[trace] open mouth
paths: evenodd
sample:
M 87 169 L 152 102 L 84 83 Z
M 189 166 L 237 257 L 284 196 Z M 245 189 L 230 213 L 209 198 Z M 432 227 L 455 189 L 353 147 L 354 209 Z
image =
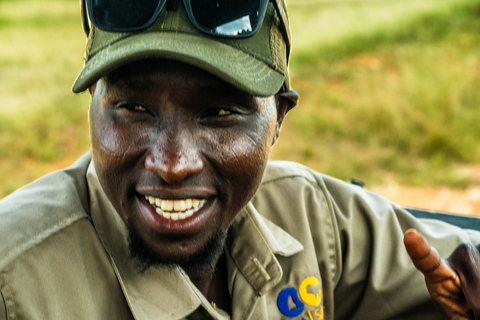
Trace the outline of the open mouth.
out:
M 173 220 L 182 220 L 186 219 L 190 217 L 204 206 L 208 199 L 198 199 L 190 198 L 178 200 L 165 199 L 157 198 L 150 196 L 145 196 L 145 198 L 150 204 L 154 209 L 156 213 L 166 219 Z

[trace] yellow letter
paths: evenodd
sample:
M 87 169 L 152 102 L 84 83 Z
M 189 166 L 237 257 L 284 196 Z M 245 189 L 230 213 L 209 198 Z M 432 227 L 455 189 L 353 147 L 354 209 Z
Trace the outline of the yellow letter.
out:
M 314 320 L 310 312 L 311 311 L 307 311 L 308 315 L 310 320 Z
M 321 313 L 319 313 L 319 309 L 317 309 L 319 308 L 315 309 L 315 316 L 319 317 L 316 319 L 320 320 L 324 319 L 324 307 L 322 304 L 321 309 Z
M 322 296 L 322 291 L 320 288 L 318 294 L 309 293 L 307 290 L 307 286 L 311 285 L 312 286 L 316 286 L 319 284 L 319 280 L 316 278 L 312 276 L 313 277 L 309 277 L 302 281 L 299 288 L 299 294 L 302 300 L 307 304 L 311 306 L 316 306 L 320 304 Z

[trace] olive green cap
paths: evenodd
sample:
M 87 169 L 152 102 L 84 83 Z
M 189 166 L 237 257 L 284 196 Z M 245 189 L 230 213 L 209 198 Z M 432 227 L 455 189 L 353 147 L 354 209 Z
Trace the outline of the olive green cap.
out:
M 288 67 L 288 59 L 287 46 L 279 27 L 280 21 L 276 14 L 273 3 L 269 2 L 264 21 L 258 32 L 251 37 L 238 39 L 230 39 L 206 35 L 197 29 L 191 24 L 183 4 L 174 11 L 163 10 L 154 24 L 150 27 L 139 32 L 131 33 L 121 33 L 109 32 L 90 26 L 85 56 L 85 65 L 75 82 L 72 91 L 78 93 L 85 91 L 99 79 L 120 67 L 135 61 L 153 58 L 171 59 L 187 63 L 203 69 L 236 87 L 255 96 L 271 96 L 282 90 L 290 90 Z M 283 8 L 286 16 L 285 4 L 282 0 Z

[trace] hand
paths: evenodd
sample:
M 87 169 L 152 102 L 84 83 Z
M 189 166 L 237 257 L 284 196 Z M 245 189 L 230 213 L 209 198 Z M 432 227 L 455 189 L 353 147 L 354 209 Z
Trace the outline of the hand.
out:
M 434 248 L 429 246 L 425 238 L 415 230 L 406 230 L 404 238 L 404 242 L 406 249 L 412 260 L 416 268 L 424 274 L 427 287 L 430 294 L 434 300 L 448 318 L 457 320 L 470 319 L 480 319 L 480 253 L 478 248 L 470 244 L 461 244 L 448 259 L 442 259 Z

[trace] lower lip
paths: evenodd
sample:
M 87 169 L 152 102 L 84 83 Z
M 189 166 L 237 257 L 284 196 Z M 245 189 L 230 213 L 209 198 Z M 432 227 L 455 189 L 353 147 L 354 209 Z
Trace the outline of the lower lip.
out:
M 138 195 L 138 199 L 140 203 L 142 215 L 150 226 L 159 233 L 184 235 L 197 233 L 205 229 L 206 224 L 209 222 L 213 209 L 215 203 L 214 198 L 209 198 L 203 206 L 202 208 L 197 211 L 190 217 L 179 220 L 175 220 L 167 219 L 155 212 L 155 208 L 143 197 L 145 196 Z

